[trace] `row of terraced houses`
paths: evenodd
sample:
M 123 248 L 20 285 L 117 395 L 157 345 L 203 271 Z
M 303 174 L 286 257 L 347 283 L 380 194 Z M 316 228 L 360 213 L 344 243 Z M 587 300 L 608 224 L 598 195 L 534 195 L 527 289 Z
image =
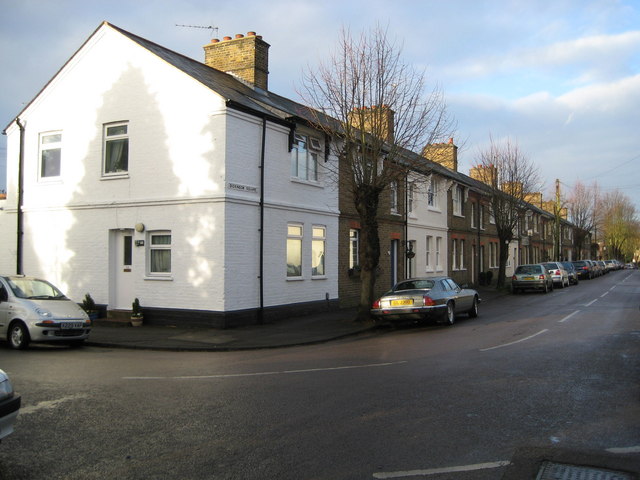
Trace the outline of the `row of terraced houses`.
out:
M 359 297 L 360 225 L 347 190 L 327 175 L 328 167 L 340 165 L 328 143 L 338 141 L 315 127 L 306 107 L 268 90 L 268 44 L 253 32 L 206 44 L 204 62 L 195 61 L 104 21 L 7 128 L 7 195 L 0 202 L 0 272 L 33 274 L 50 280 L 78 302 L 87 292 L 110 312 L 126 312 L 137 297 L 151 323 L 194 322 L 222 327 L 257 322 L 283 314 L 356 305 Z M 382 293 L 401 278 L 447 274 L 460 283 L 479 284 L 496 278 L 498 263 L 498 240 L 489 205 L 489 186 L 458 171 L 456 147 L 452 139 L 447 143 L 425 146 L 421 156 L 424 168 L 385 191 L 380 213 L 381 260 L 376 288 Z M 538 262 L 557 257 L 572 259 L 582 256 L 572 248 L 573 226 L 562 218 L 560 247 L 554 246 L 555 218 L 542 201 L 542 195 L 533 193 L 522 213 L 520 231 L 510 246 L 507 275 L 520 263 Z

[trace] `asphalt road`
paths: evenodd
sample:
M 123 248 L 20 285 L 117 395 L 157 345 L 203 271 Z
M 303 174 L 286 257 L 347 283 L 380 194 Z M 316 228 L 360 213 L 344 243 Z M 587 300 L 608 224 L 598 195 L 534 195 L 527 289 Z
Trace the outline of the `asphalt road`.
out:
M 432 480 L 500 479 L 516 448 L 545 447 L 640 455 L 640 351 L 640 271 L 620 271 L 545 295 L 537 293 L 504 297 L 481 307 L 479 319 L 459 318 L 453 327 L 435 326 L 405 327 L 321 345 L 262 351 L 196 353 L 37 346 L 20 353 L 0 347 L 0 367 L 7 371 L 24 401 L 14 434 L 0 444 L 0 479 L 329 479 L 426 478 Z

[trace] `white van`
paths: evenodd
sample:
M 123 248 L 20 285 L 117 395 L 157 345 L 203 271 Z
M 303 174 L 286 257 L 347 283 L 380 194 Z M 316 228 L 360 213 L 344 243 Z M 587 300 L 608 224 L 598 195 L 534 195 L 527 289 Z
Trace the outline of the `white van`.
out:
M 61 291 L 48 282 L 40 279 L 19 275 L 13 276 L 0 276 L 0 338 L 6 338 L 12 349 L 24 349 L 32 342 L 51 342 L 64 343 L 74 346 L 81 346 L 88 337 L 91 329 L 91 322 L 88 316 L 80 306 L 66 297 Z

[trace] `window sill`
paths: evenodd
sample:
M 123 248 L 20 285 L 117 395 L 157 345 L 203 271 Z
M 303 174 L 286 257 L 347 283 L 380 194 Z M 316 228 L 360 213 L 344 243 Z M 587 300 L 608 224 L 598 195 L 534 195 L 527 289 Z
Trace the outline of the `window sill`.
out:
M 57 177 L 40 177 L 38 180 L 38 184 L 41 185 L 56 185 L 63 184 L 62 178 L 59 176 L 55 176 Z
M 465 218 L 465 216 L 461 214 L 457 213 L 453 213 L 453 216 L 461 218 Z
M 328 277 L 324 275 L 320 275 L 316 276 L 312 276 L 312 280 L 327 280 Z
M 428 211 L 434 212 L 437 213 L 442 213 L 442 210 L 439 208 L 435 206 L 428 206 Z
M 302 281 L 304 280 L 304 278 L 300 276 L 301 277 L 287 277 L 286 280 L 287 282 L 291 282 Z
M 154 276 L 146 275 L 144 278 L 144 280 L 153 281 L 172 281 L 174 280 L 172 276 Z
M 126 172 L 125 173 L 113 174 L 103 174 L 100 179 L 101 180 L 109 180 L 124 179 L 129 178 L 129 174 L 130 173 Z
M 296 177 L 291 177 L 290 179 L 292 183 L 297 183 L 318 188 L 324 188 L 324 185 L 318 181 L 308 180 Z

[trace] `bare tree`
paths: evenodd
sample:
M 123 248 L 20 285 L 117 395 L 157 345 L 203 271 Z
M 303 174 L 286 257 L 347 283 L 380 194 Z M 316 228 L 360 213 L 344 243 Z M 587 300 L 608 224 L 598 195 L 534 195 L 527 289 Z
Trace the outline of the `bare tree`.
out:
M 490 202 L 499 240 L 499 268 L 497 282 L 497 288 L 504 286 L 506 268 L 509 252 L 509 245 L 517 233 L 519 222 L 525 208 L 525 199 L 530 192 L 535 192 L 539 190 L 540 178 L 538 170 L 520 149 L 517 144 L 508 139 L 501 142 L 496 142 L 491 138 L 490 145 L 485 149 L 480 151 L 474 167 L 478 179 L 491 187 L 490 196 Z
M 599 188 L 595 181 L 591 186 L 587 186 L 577 181 L 569 195 L 568 200 L 569 217 L 575 227 L 573 239 L 574 243 L 574 249 L 579 258 L 583 258 L 590 253 L 590 246 L 586 244 L 590 234 L 594 233 L 596 222 L 596 207 L 598 203 L 599 195 Z
M 346 28 L 342 30 L 336 50 L 329 59 L 304 75 L 301 97 L 313 110 L 309 112 L 317 126 L 333 138 L 331 145 L 340 161 L 333 173 L 336 182 L 348 189 L 360 222 L 361 248 L 360 252 L 361 286 L 358 319 L 367 320 L 373 299 L 377 268 L 380 257 L 380 243 L 378 225 L 381 194 L 394 183 L 402 184 L 410 171 L 420 163 L 424 172 L 425 162 L 417 155 L 407 155 L 436 140 L 451 135 L 451 123 L 448 119 L 442 92 L 437 88 L 426 91 L 426 74 L 403 62 L 400 49 L 388 36 L 387 31 L 378 26 L 354 38 Z

